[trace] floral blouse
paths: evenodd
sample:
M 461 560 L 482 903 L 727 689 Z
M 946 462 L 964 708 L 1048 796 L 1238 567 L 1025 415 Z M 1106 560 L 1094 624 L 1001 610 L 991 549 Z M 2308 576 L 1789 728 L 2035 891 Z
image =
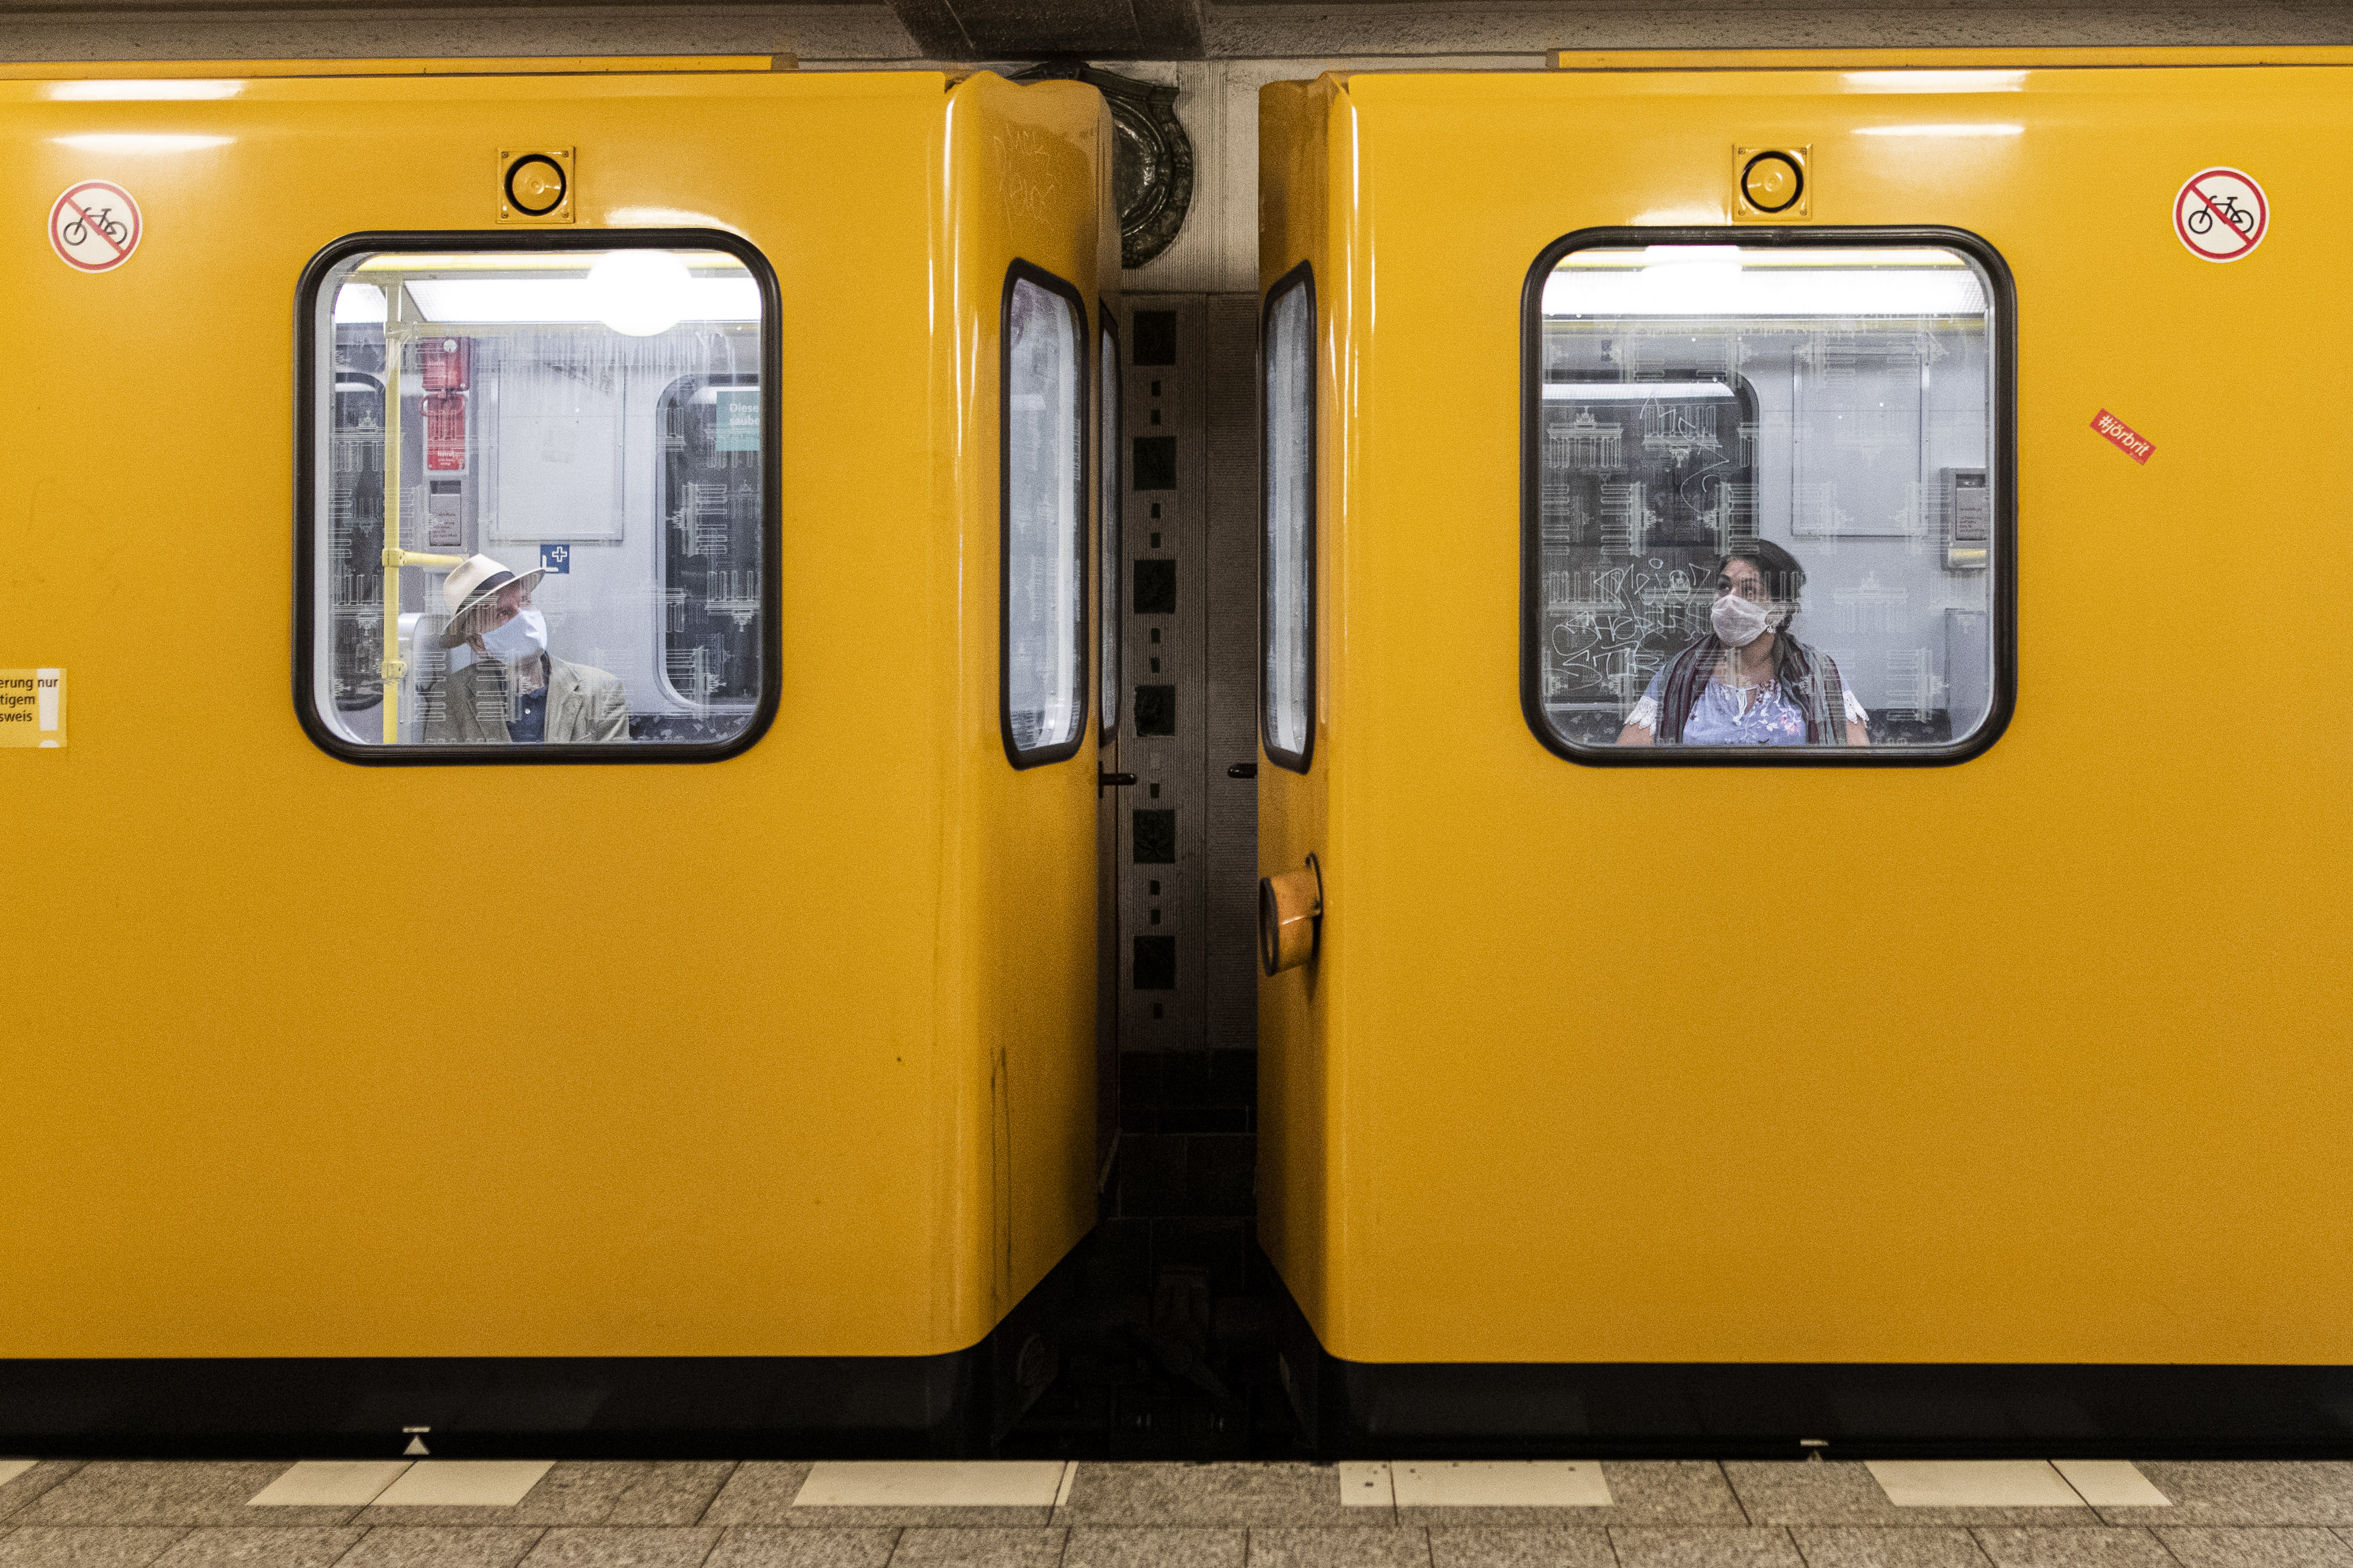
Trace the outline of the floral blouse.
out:
M 1804 710 L 1777 683 L 1747 689 L 1745 694 L 1712 677 L 1688 716 L 1681 741 L 1685 745 L 1794 745 L 1806 743 Z M 1627 724 L 1656 731 L 1665 673 L 1663 668 L 1651 680 L 1642 698 L 1627 716 Z M 1846 720 L 1857 723 L 1867 723 L 1867 711 L 1841 678 Z

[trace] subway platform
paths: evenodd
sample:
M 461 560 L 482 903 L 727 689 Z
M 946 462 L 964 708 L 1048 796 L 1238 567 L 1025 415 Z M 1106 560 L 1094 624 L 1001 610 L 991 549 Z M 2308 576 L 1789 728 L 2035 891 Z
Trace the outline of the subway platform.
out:
M 371 1461 L 0 1460 L 0 1568 L 2353 1568 L 2353 1463 L 2338 1461 L 1934 1460 L 1133 1463 L 1074 1461 L 553 1461 L 427 1459 Z

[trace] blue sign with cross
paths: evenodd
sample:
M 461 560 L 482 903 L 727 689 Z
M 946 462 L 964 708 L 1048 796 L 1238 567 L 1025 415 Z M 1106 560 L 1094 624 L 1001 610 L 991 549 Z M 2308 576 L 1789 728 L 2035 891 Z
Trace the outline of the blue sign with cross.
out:
M 550 574 L 568 574 L 571 549 L 568 542 L 543 543 L 540 547 L 540 566 Z

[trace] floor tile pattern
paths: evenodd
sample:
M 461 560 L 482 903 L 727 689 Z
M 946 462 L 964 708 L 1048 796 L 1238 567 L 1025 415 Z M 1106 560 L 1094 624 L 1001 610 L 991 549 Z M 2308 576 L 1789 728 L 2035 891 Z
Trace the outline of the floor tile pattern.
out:
M 1433 1568 L 1616 1568 L 1616 1556 L 1606 1530 L 1590 1528 L 1432 1528 L 1429 1531 Z
M 2353 1526 L 2353 1463 L 2339 1461 L 2151 1462 L 2137 1467 L 2171 1502 L 2169 1509 L 2103 1507 L 2100 1517 L 2109 1523 L 2184 1527 L 2270 1525 Z
M 1635 1526 L 1612 1529 L 1610 1535 L 1620 1568 L 1806 1568 L 1788 1529 L 1715 1526 Z
M 1060 1568 L 1244 1568 L 1249 1532 L 1245 1531 L 1173 1527 L 1149 1528 L 1077 1527 L 1070 1531 Z
M 2159 1542 L 2145 1529 L 2093 1527 L 2048 1529 L 1984 1528 L 1972 1532 L 1994 1568 L 2179 1568 Z
M 2088 1506 L 2005 1505 L 1944 1507 L 1902 1506 L 1890 1496 L 1864 1462 L 1799 1461 L 1726 1461 L 1722 1468 L 1749 1520 L 1756 1524 L 1802 1525 L 1970 1526 L 2016 1524 L 2048 1528 L 2100 1523 L 2100 1517 Z M 2053 1485 L 2064 1486 L 2052 1471 Z
M 185 1533 L 156 1562 L 155 1568 L 332 1568 L 364 1534 L 360 1529 L 203 1528 Z
M 1968 1531 L 1950 1527 L 1799 1526 L 1789 1530 L 1795 1545 L 1809 1568 L 1991 1568 L 1989 1561 Z
M 1408 1504 L 1399 1509 L 1399 1522 L 1435 1528 L 1505 1527 L 1542 1529 L 1571 1524 L 1585 1526 L 1640 1525 L 1737 1526 L 1750 1523 L 1719 1465 L 1711 1461 L 1604 1461 L 1599 1464 L 1609 1500 L 1606 1505 L 1575 1507 L 1454 1506 L 1436 1508 Z
M 0 1568 L 2353 1568 L 2353 1464 L 2313 1461 L 1995 1464 L 1922 1469 L 1837 1461 L 1579 1461 L 1589 1472 L 1571 1485 L 1566 1468 L 1458 1470 L 1444 1487 L 1400 1465 L 1090 1463 L 1053 1476 L 915 1465 L 858 1474 L 859 1486 L 810 1486 L 811 1462 L 569 1460 L 516 1470 L 374 1468 L 269 1461 L 37 1461 L 0 1481 Z
M 886 1568 L 902 1532 L 887 1529 L 844 1531 L 828 1529 L 739 1525 L 728 1528 L 702 1568 Z

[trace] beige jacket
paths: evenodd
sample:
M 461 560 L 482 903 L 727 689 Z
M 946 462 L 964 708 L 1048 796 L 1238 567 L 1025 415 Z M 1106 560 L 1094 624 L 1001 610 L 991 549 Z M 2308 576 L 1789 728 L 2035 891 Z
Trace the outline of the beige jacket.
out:
M 628 710 L 620 680 L 601 669 L 550 658 L 549 692 L 543 743 L 553 745 L 628 741 Z M 511 740 L 506 722 L 505 668 L 495 660 L 481 660 L 451 673 L 440 684 L 439 703 L 427 702 L 424 738 L 427 743 L 508 743 Z

